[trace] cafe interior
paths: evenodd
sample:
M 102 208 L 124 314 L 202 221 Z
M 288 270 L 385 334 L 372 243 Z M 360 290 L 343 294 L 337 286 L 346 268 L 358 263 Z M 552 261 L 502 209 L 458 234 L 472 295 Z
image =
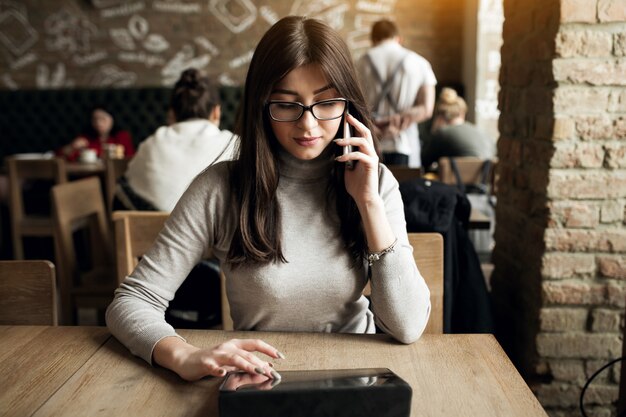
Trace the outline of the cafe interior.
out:
M 625 325 L 626 293 L 626 0 L 617 0 L 271 0 L 63 0 L 52 2 L 0 0 L 0 407 L 0 415 L 209 415 L 546 416 L 626 416 Z M 174 86 L 188 69 L 197 69 L 216 86 L 220 111 L 207 117 L 220 129 L 238 134 L 246 76 L 259 40 L 280 19 L 293 15 L 319 19 L 339 33 L 356 64 L 372 49 L 371 27 L 383 18 L 395 22 L 401 46 L 420 55 L 435 76 L 430 114 L 417 124 L 422 152 L 440 138 L 432 110 L 442 91 L 452 88 L 466 103 L 465 121 L 489 139 L 492 156 L 441 155 L 429 166 L 385 163 L 399 186 L 414 263 L 430 292 L 429 316 L 421 337 L 410 343 L 399 343 L 376 321 L 376 332 L 345 331 L 329 325 L 319 331 L 297 331 L 241 325 L 240 297 L 228 280 L 231 269 L 220 264 L 210 247 L 176 293 L 164 317 L 182 341 L 203 348 L 260 339 L 277 349 L 270 370 L 228 391 L 235 377 L 250 378 L 233 367 L 191 382 L 158 359 L 156 347 L 144 357 L 111 332 L 106 311 L 123 284 L 157 241 L 163 244 L 170 212 L 193 178 L 209 165 L 192 155 L 152 168 L 167 174 L 165 206 L 144 201 L 132 161 L 146 156 L 148 142 L 179 117 L 172 109 Z M 117 140 L 86 147 L 86 131 L 97 131 L 101 116 Z M 375 312 L 378 288 L 373 277 L 357 294 Z M 395 243 L 365 259 L 370 268 L 394 251 Z M 200 163 L 192 177 L 177 182 L 179 167 Z M 138 327 L 136 339 L 151 331 L 137 316 L 126 317 Z M 310 102 L 299 115 L 321 120 Z M 334 291 L 331 285 L 318 291 L 331 301 Z M 267 360 L 267 350 L 258 351 L 250 361 Z M 275 305 L 261 305 L 262 314 L 272 314 Z M 311 377 L 319 384 L 298 386 Z M 359 376 L 347 384 L 347 372 Z

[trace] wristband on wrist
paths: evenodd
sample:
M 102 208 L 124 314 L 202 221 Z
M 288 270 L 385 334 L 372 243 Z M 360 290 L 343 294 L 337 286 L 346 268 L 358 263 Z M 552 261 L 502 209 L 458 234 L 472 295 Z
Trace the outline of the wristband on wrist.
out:
M 369 252 L 367 256 L 367 258 L 369 266 L 371 266 L 377 261 L 381 259 L 381 257 L 388 253 L 393 252 L 398 241 L 397 237 L 392 244 L 388 247 L 379 252 Z

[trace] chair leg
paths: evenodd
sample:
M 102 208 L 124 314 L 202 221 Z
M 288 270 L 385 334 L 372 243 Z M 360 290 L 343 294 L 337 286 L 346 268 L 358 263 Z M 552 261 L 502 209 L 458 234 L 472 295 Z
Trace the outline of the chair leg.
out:
M 19 231 L 14 228 L 12 230 L 13 253 L 13 258 L 16 260 L 25 260 L 24 253 L 23 238 Z

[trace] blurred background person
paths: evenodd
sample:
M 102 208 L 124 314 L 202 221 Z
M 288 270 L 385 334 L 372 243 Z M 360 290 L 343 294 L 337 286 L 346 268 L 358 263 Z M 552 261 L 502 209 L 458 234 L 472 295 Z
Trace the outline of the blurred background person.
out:
M 383 163 L 390 165 L 406 165 L 417 168 L 421 166 L 418 124 L 430 119 L 434 107 L 436 78 L 429 62 L 420 55 L 401 46 L 401 41 L 398 28 L 395 23 L 385 19 L 376 22 L 372 27 L 371 36 L 373 47 L 358 60 L 357 65 L 363 87 L 376 127 L 375 132 L 379 138 L 383 157 Z
M 467 105 L 453 88 L 443 88 L 438 97 L 433 116 L 431 139 L 425 143 L 422 153 L 422 161 L 426 169 L 442 157 L 461 157 L 472 156 L 484 159 L 492 159 L 495 155 L 495 142 L 474 125 L 465 120 Z
M 198 70 L 192 68 L 184 71 L 175 85 L 170 102 L 170 109 L 168 113 L 171 125 L 158 128 L 151 136 L 141 143 L 123 178 L 118 185 L 116 195 L 116 207 L 129 209 L 171 211 L 194 177 L 207 167 L 218 161 L 233 159 L 236 155 L 238 141 L 232 132 L 218 129 L 221 113 L 218 89 L 209 78 Z
M 84 132 L 77 137 L 70 143 L 56 152 L 70 161 L 75 161 L 79 159 L 82 152 L 86 149 L 92 149 L 95 153 L 95 157 L 100 158 L 103 154 L 103 148 L 109 144 L 116 145 L 123 149 L 123 153 L 119 151 L 120 156 L 131 157 L 135 154 L 135 149 L 131 135 L 128 131 L 121 129 L 116 123 L 112 111 L 108 109 L 105 105 L 95 105 L 90 112 L 91 122 Z

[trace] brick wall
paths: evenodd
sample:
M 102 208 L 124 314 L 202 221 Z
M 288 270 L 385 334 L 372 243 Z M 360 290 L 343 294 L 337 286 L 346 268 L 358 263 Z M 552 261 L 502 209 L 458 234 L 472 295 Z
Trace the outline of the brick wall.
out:
M 499 185 L 494 273 L 492 281 L 499 339 L 551 416 L 579 416 L 578 401 L 582 386 L 589 376 L 610 359 L 621 356 L 626 290 L 626 37 L 626 3 L 622 0 L 505 0 L 500 102 Z M 610 416 L 618 393 L 619 367 L 615 367 L 591 386 L 586 395 L 587 410 L 598 416 Z
M 279 18 L 291 14 L 305 15 L 322 19 L 340 31 L 345 37 L 356 57 L 368 48 L 371 24 L 384 16 L 397 20 L 406 45 L 426 57 L 432 64 L 438 79 L 444 83 L 461 83 L 461 41 L 463 9 L 461 0 L 375 0 L 369 1 L 317 0 L 292 2 L 273 0 L 230 0 L 215 8 L 207 0 L 110 0 L 104 1 L 64 0 L 54 1 L 25 0 L 0 2 L 0 89 L 147 86 L 171 86 L 183 69 L 192 66 L 204 69 L 222 84 L 242 84 L 254 49 L 263 33 Z

